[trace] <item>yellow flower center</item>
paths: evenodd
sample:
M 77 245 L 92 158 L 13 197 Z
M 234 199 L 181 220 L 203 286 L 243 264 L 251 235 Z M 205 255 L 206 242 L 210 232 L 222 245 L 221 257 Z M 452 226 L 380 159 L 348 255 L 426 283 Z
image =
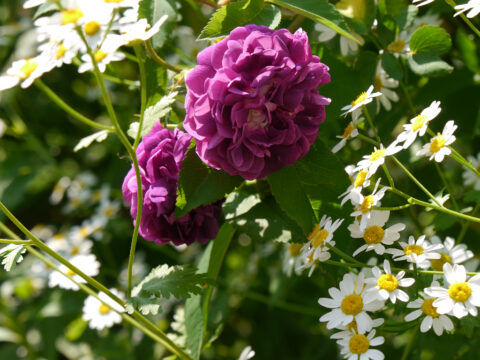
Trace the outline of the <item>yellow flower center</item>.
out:
M 403 50 L 405 46 L 405 42 L 402 40 L 396 40 L 388 45 L 388 49 L 393 52 L 399 52 Z
M 462 283 L 457 283 L 450 285 L 449 290 L 448 290 L 450 298 L 457 302 L 463 302 L 467 301 L 471 294 L 471 289 L 470 285 L 466 282 L 460 282 Z
M 87 36 L 93 36 L 98 33 L 101 27 L 100 23 L 99 23 L 96 21 L 91 21 L 84 25 L 84 30 Z
M 361 205 L 360 204 L 360 209 L 364 214 L 370 211 L 370 209 L 372 206 L 374 202 L 374 197 L 371 195 L 367 195 L 369 196 L 365 196 L 363 201 Z
M 125 0 L 104 0 L 105 3 L 120 3 L 124 1 Z
M 423 253 L 423 249 L 421 246 L 417 245 L 413 244 L 415 245 L 409 245 L 404 248 L 404 252 L 406 255 L 410 255 L 410 254 L 414 253 L 418 255 L 420 255 Z
M 292 257 L 297 257 L 300 253 L 301 247 L 302 249 L 303 244 L 299 243 L 291 243 L 288 249 L 289 252 Z
M 437 307 L 433 306 L 433 303 L 435 299 L 425 299 L 421 307 L 422 311 L 428 316 L 431 316 L 432 318 L 436 318 L 440 316 L 440 315 L 437 311 Z
M 367 94 L 366 92 L 362 92 L 354 101 L 352 101 L 351 105 L 354 106 L 355 106 L 364 101 L 367 99 Z
M 71 269 L 67 269 L 66 274 L 70 276 L 74 276 L 75 274 Z
M 76 246 L 72 249 L 71 254 L 71 255 L 75 255 L 79 253 L 79 249 L 80 250 L 78 246 Z
M 385 150 L 386 149 L 378 149 L 370 154 L 369 160 L 373 162 L 378 160 L 384 156 Z
M 376 92 L 380 92 L 383 86 L 383 84 L 381 78 L 377 75 L 374 80 L 374 91 Z
M 349 348 L 351 353 L 354 354 L 361 354 L 365 353 L 369 349 L 369 345 L 370 343 L 368 339 L 365 335 L 361 334 L 357 334 L 353 335 L 349 342 Z
M 431 143 L 430 146 L 430 151 L 431 153 L 435 153 L 437 152 L 445 146 L 445 139 L 443 135 L 439 134 L 437 136 L 433 138 Z
M 352 123 L 349 123 L 345 129 L 344 128 L 343 138 L 347 138 L 352 132 L 354 128 L 353 129 Z
M 422 115 L 420 114 L 413 119 L 412 124 L 412 131 L 416 131 L 423 127 L 427 118 L 425 115 Z
M 384 231 L 382 227 L 375 225 L 373 226 L 367 227 L 364 232 L 363 238 L 367 244 L 377 244 L 381 242 L 384 236 L 385 231 Z
M 110 307 L 102 303 L 99 307 L 98 311 L 99 311 L 100 314 L 106 314 L 110 312 L 111 311 Z
M 354 182 L 354 187 L 357 188 L 362 186 L 365 181 L 366 177 L 368 173 L 369 172 L 365 170 L 361 170 L 357 175 Z
M 99 62 L 103 60 L 108 54 L 102 51 L 103 50 L 99 50 L 95 53 L 94 57 L 97 62 Z
M 103 215 L 107 216 L 105 217 L 110 217 L 114 214 L 115 210 L 116 209 L 112 206 L 110 206 L 106 207 L 103 211 Z
M 56 58 L 57 60 L 63 57 L 65 54 L 67 50 L 63 44 L 64 43 L 60 43 L 57 48 L 56 54 Z
M 378 278 L 377 285 L 381 288 L 379 289 L 384 289 L 390 292 L 394 291 L 398 286 L 398 281 L 393 274 L 383 274 Z
M 341 305 L 341 309 L 345 315 L 356 315 L 362 311 L 363 307 L 363 301 L 361 296 L 357 294 L 350 294 L 345 297 L 342 301 Z
M 83 17 L 84 15 L 80 9 L 76 8 L 76 9 L 62 11 L 61 14 L 62 15 L 61 24 L 64 25 L 72 23 L 76 23 L 79 19 Z
M 317 247 L 321 245 L 325 240 L 328 237 L 329 233 L 327 230 L 323 229 L 319 231 L 315 236 L 312 243 L 312 246 L 316 248 Z
M 89 228 L 85 226 L 82 226 L 79 231 L 79 233 L 80 237 L 84 238 L 88 236 L 90 233 Z
M 446 263 L 452 264 L 451 258 L 450 258 L 448 254 L 444 253 L 440 253 L 441 257 L 438 259 L 432 259 L 431 262 L 432 268 L 437 271 L 442 271 L 443 269 L 443 265 Z
M 26 59 L 26 61 L 24 65 L 20 68 L 21 76 L 22 79 L 25 79 L 29 77 L 35 70 L 38 66 L 39 65 L 35 62 L 29 59 Z

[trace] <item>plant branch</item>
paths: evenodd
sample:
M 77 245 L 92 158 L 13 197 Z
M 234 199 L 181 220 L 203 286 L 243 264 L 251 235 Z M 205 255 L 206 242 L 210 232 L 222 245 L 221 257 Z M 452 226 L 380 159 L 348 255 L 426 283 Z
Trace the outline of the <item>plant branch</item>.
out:
M 181 69 L 172 65 L 169 64 L 158 55 L 153 48 L 152 44 L 150 39 L 149 39 L 145 41 L 145 44 L 147 52 L 152 59 L 160 65 L 168 69 L 178 73 L 181 72 Z

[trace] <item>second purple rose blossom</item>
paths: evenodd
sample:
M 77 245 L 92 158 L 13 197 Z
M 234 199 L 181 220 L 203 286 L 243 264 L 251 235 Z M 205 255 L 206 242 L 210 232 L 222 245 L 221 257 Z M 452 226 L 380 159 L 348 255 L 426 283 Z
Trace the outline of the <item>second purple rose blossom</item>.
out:
M 179 219 L 175 219 L 175 208 L 178 179 L 182 163 L 191 140 L 191 136 L 177 129 L 172 131 L 162 128 L 161 123 L 156 123 L 150 133 L 144 136 L 136 152 L 141 174 L 143 197 L 142 215 L 139 229 L 139 233 L 146 239 L 158 243 L 164 244 L 171 242 L 176 245 L 186 244 L 188 245 L 196 241 L 202 243 L 215 238 L 218 231 L 218 221 L 221 211 L 221 201 L 207 206 L 201 206 L 191 211 Z M 122 189 L 123 195 L 130 208 L 131 215 L 135 220 L 137 213 L 137 184 L 133 166 L 125 177 Z
M 300 29 L 293 34 L 285 29 L 275 31 L 263 26 L 249 25 L 234 29 L 229 36 L 199 53 L 197 58 L 198 64 L 186 77 L 188 90 L 185 103 L 186 115 L 184 126 L 188 133 L 195 138 L 197 155 L 207 164 L 217 169 L 222 169 L 232 175 L 239 175 L 246 179 L 261 178 L 294 162 L 305 155 L 317 137 L 319 124 L 325 119 L 325 107 L 331 101 L 318 93 L 317 87 L 330 81 L 328 67 L 320 62 L 317 56 L 312 55 L 306 33 Z

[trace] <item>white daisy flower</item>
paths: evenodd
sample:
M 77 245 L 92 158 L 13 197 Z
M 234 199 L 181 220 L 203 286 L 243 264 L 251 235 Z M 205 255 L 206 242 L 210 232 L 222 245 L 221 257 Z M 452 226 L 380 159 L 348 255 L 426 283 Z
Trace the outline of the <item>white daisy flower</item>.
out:
M 375 337 L 375 330 L 372 330 L 368 335 L 358 334 L 352 334 L 347 336 L 341 340 L 337 341 L 339 345 L 342 346 L 341 353 L 345 359 L 352 360 L 360 359 L 361 360 L 384 360 L 384 355 L 380 350 L 370 348 L 373 346 L 378 346 L 384 343 L 384 337 L 381 336 Z
M 251 346 L 246 346 L 242 351 L 238 359 L 239 360 L 248 360 L 254 357 L 255 356 L 255 352 L 252 348 Z
M 138 8 L 138 7 L 140 0 L 103 0 L 104 3 L 115 9 L 122 8 Z
M 363 46 L 365 42 L 363 38 L 359 35 L 351 31 L 351 35 L 359 41 L 359 43 L 349 38 L 342 36 L 340 36 L 340 49 L 341 53 L 343 56 L 347 56 L 350 52 L 357 52 L 360 46 Z
M 39 6 L 47 2 L 49 0 L 26 0 L 23 5 L 23 9 L 24 7 L 25 9 Z
M 64 64 L 71 64 L 73 59 L 79 51 L 85 52 L 85 48 L 78 34 L 72 32 L 72 36 L 66 36 L 63 40 L 55 41 L 50 41 L 46 43 L 41 44 L 38 49 L 45 54 L 46 58 L 46 66 L 48 70 L 50 70 L 56 67 L 60 67 Z
M 52 288 L 53 287 L 57 286 L 64 289 L 78 290 L 79 288 L 77 284 L 76 284 L 64 275 L 65 274 L 72 276 L 74 280 L 78 283 L 87 283 L 84 279 L 70 270 L 65 265 L 61 264 L 59 268 L 62 273 L 55 271 L 49 274 L 48 286 Z M 77 255 L 69 259 L 70 263 L 76 267 L 89 276 L 97 276 L 99 272 L 100 264 L 92 253 L 88 255 Z
M 435 0 L 413 0 L 412 3 L 416 5 L 414 6 L 420 7 L 431 3 Z
M 426 295 L 422 298 L 419 298 L 407 304 L 407 308 L 412 308 L 417 309 L 405 316 L 405 321 L 412 321 L 424 315 L 424 317 L 420 325 L 420 331 L 424 333 L 428 331 L 432 328 L 437 336 L 441 336 L 444 330 L 449 331 L 453 330 L 454 325 L 450 318 L 444 314 L 439 314 L 437 311 L 437 307 L 433 305 L 435 298 Z M 439 286 L 439 283 L 434 281 L 431 286 Z
M 85 37 L 86 42 L 91 49 L 96 49 L 99 44 L 103 41 L 107 32 L 110 22 L 112 19 L 113 13 L 112 8 L 100 2 L 95 1 L 94 3 L 86 3 L 87 6 L 83 6 L 82 11 L 84 14 L 81 29 Z
M 428 122 L 434 119 L 441 111 L 440 105 L 440 101 L 434 101 L 418 115 L 412 119 L 411 119 L 409 124 L 403 125 L 404 131 L 398 135 L 396 140 L 398 143 L 403 142 L 403 148 L 405 149 L 409 147 L 415 140 L 418 135 L 423 136 L 426 131 L 428 126 Z
M 345 326 L 355 320 L 357 327 L 359 333 L 364 333 L 373 327 L 373 321 L 367 313 L 376 311 L 383 307 L 384 302 L 380 301 L 373 301 L 367 304 L 365 300 L 364 290 L 365 286 L 364 276 L 361 272 L 358 276 L 348 272 L 339 283 L 339 289 L 331 287 L 328 291 L 331 298 L 320 298 L 318 301 L 321 306 L 332 309 L 331 311 L 323 315 L 320 319 L 321 322 L 327 322 L 327 328 L 331 329 L 341 325 Z
M 330 40 L 336 36 L 337 34 L 338 33 L 334 30 L 320 23 L 315 23 L 314 30 L 319 33 L 317 40 L 319 42 L 325 42 Z
M 119 61 L 125 59 L 125 54 L 116 50 L 123 45 L 123 42 L 120 35 L 108 34 L 100 49 L 96 50 L 94 54 L 94 57 L 97 63 L 100 72 L 104 72 L 106 69 L 106 65 L 113 61 Z M 89 54 L 85 54 L 80 58 L 83 62 L 78 69 L 79 73 L 85 72 L 94 68 L 91 58 Z
M 409 287 L 416 281 L 412 278 L 404 278 L 405 274 L 405 271 L 400 271 L 396 276 L 391 273 L 391 269 L 388 260 L 384 260 L 384 273 L 379 268 L 375 266 L 372 270 L 374 277 L 366 280 L 367 288 L 365 291 L 365 299 L 367 303 L 371 301 L 380 300 L 385 301 L 389 298 L 392 303 L 395 303 L 397 299 L 403 302 L 407 302 L 409 299 L 409 295 L 398 287 Z
M 465 169 L 462 175 L 464 180 L 464 185 L 467 186 L 473 185 L 473 188 L 478 191 L 480 191 L 480 178 L 474 173 L 470 170 L 469 169 Z M 476 169 L 480 171 L 480 153 L 478 153 L 476 158 L 472 156 L 468 156 L 467 158 L 471 165 Z
M 338 143 L 332 148 L 332 152 L 335 153 L 339 151 L 341 149 L 346 145 L 347 140 L 350 140 L 356 137 L 359 133 L 357 128 L 358 124 L 362 122 L 364 118 L 360 116 L 360 112 L 356 111 L 352 112 L 352 120 L 347 126 L 344 130 L 343 134 L 341 136 L 337 136 L 335 137 L 341 139 L 339 143 Z
M 452 152 L 448 147 L 448 145 L 452 144 L 456 139 L 453 133 L 457 129 L 457 125 L 455 125 L 453 120 L 449 120 L 446 124 L 442 132 L 442 134 L 438 133 L 437 136 L 433 137 L 429 143 L 424 145 L 422 149 L 417 152 L 417 155 L 423 155 L 430 156 L 429 160 L 433 159 L 438 162 L 443 161 L 444 157 Z
M 464 4 L 456 5 L 454 9 L 459 10 L 458 12 L 453 15 L 456 16 L 460 14 L 468 11 L 467 15 L 465 15 L 469 18 L 471 18 L 477 16 L 480 12 L 480 0 L 469 0 L 468 3 Z
M 361 216 L 359 227 L 362 232 L 367 226 L 367 222 L 371 217 L 371 211 L 373 206 L 379 206 L 381 200 L 385 194 L 387 187 L 384 187 L 377 191 L 381 178 L 379 178 L 375 186 L 373 191 L 370 195 L 364 196 L 359 192 L 351 192 L 351 200 L 356 210 L 349 215 L 354 217 Z
M 402 147 L 397 145 L 397 142 L 394 142 L 385 149 L 382 144 L 378 149 L 374 146 L 374 151 L 369 155 L 364 155 L 362 160 L 358 162 L 356 170 L 368 170 L 370 176 L 376 173 L 378 168 L 385 163 L 385 157 L 392 155 L 402 150 Z
M 442 271 L 444 263 L 455 264 L 460 264 L 474 257 L 473 251 L 468 250 L 466 244 L 461 244 L 455 245 L 455 240 L 452 238 L 447 236 L 443 244 L 441 240 L 438 236 L 432 236 L 429 241 L 433 244 L 441 244 L 442 248 L 438 250 L 440 254 L 441 258 L 431 260 L 431 266 L 434 270 L 438 271 Z
M 48 28 L 55 27 L 61 27 L 65 31 L 66 29 L 73 30 L 77 26 L 81 26 L 85 24 L 85 10 L 91 9 L 97 2 L 94 0 L 67 0 L 62 3 L 63 10 L 56 12 L 49 16 L 43 16 L 34 21 L 34 25 L 44 29 L 40 31 L 49 31 Z
M 286 251 L 284 251 L 284 255 L 282 267 L 284 273 L 290 278 L 294 270 L 297 275 L 301 274 L 302 269 L 300 268 L 304 261 L 301 255 L 301 250 L 304 244 L 300 243 L 288 243 L 284 245 L 286 246 Z
M 396 224 L 384 229 L 385 224 L 389 217 L 390 211 L 374 211 L 371 212 L 371 217 L 367 220 L 365 229 L 361 230 L 360 227 L 360 223 L 356 221 L 348 227 L 352 238 L 364 238 L 365 244 L 361 246 L 354 252 L 352 256 L 355 256 L 364 250 L 366 252 L 374 250 L 379 255 L 383 255 L 385 251 L 385 245 L 391 245 L 400 238 L 399 232 L 405 230 L 405 225 L 401 223 Z
M 60 232 L 47 239 L 46 241 L 46 245 L 56 252 L 58 252 L 62 254 L 67 254 L 68 244 L 67 238 L 65 234 L 61 232 Z
M 322 262 L 328 260 L 331 256 L 329 252 L 329 246 L 335 246 L 335 242 L 333 239 L 333 234 L 338 228 L 340 226 L 344 219 L 338 219 L 333 222 L 331 218 L 324 215 L 323 216 L 319 224 L 316 224 L 312 232 L 308 235 L 307 239 L 310 240 L 305 244 L 304 244 L 301 250 L 301 254 L 304 264 L 298 268 L 302 270 L 306 268 L 310 268 L 308 276 L 311 276 L 318 262 Z
M 432 305 L 436 307 L 439 314 L 450 314 L 458 318 L 465 317 L 469 313 L 473 316 L 477 316 L 478 312 L 476 307 L 480 306 L 480 274 L 474 276 L 467 280 L 466 273 L 464 266 L 455 264 L 453 266 L 445 262 L 443 269 L 445 282 L 449 288 L 445 288 L 438 286 L 433 286 L 425 289 L 426 294 L 436 298 Z
M 340 325 L 335 328 L 341 330 L 342 331 L 340 331 L 331 335 L 330 338 L 333 339 L 337 340 L 341 340 L 347 336 L 349 336 L 355 334 L 359 334 L 359 332 L 356 321 L 354 319 L 352 322 L 345 326 L 346 325 Z M 372 320 L 372 326 L 370 329 L 366 329 L 363 333 L 368 332 L 373 328 L 383 325 L 385 319 L 381 318 L 377 318 Z
M 47 59 L 45 54 L 41 54 L 36 57 L 18 60 L 13 62 L 11 66 L 7 71 L 5 75 L 0 76 L 0 91 L 2 91 L 16 86 L 20 83 L 21 88 L 28 88 L 34 81 L 36 79 L 42 76 L 45 72 L 49 70 L 47 66 Z
M 410 51 L 409 44 L 411 34 L 405 30 L 402 30 L 397 36 L 395 40 L 388 45 L 387 49 L 396 57 L 402 57 L 406 58 L 408 55 Z
M 385 250 L 386 253 L 393 254 L 393 261 L 407 261 L 411 263 L 415 263 L 419 268 L 426 269 L 430 267 L 430 260 L 435 259 L 440 259 L 441 255 L 437 251 L 443 248 L 443 245 L 437 244 L 432 245 L 427 241 L 425 239 L 425 235 L 421 235 L 416 241 L 413 236 L 409 236 L 408 243 L 400 242 L 403 250 L 391 248 Z
M 145 41 L 149 39 L 159 32 L 160 28 L 169 16 L 165 14 L 152 26 L 149 25 L 146 19 L 143 18 L 134 23 L 124 24 L 120 25 L 118 29 L 121 35 L 124 44 L 128 44 L 137 41 Z
M 399 99 L 398 94 L 392 89 L 396 89 L 399 85 L 399 81 L 389 77 L 385 70 L 381 67 L 381 63 L 380 61 L 377 67 L 376 72 L 374 83 L 374 90 L 381 93 L 381 96 L 376 97 L 377 107 L 376 112 L 379 113 L 381 104 L 388 112 L 392 107 L 391 102 L 397 102 Z
M 74 240 L 75 241 L 81 241 L 86 239 L 90 237 L 95 233 L 101 229 L 100 223 L 88 219 L 84 221 L 83 220 L 82 225 L 78 226 L 73 226 L 69 232 L 68 237 L 69 238 Z
M 96 213 L 93 217 L 95 221 L 92 221 L 95 225 L 102 224 L 102 227 L 106 225 L 110 220 L 112 218 L 117 214 L 119 210 L 121 205 L 120 201 L 116 200 L 112 200 L 104 199 L 100 203 L 96 211 Z
M 100 300 L 91 295 L 87 297 L 84 303 L 82 319 L 88 322 L 91 329 L 103 330 L 105 328 L 109 328 L 116 324 L 121 323 L 122 319 L 121 315 L 119 313 L 125 312 L 124 307 L 119 304 L 102 291 L 98 295 Z M 122 299 L 125 295 L 112 288 L 110 290 L 113 294 Z
M 352 199 L 352 192 L 361 193 L 362 189 L 370 186 L 370 182 L 369 178 L 371 174 L 366 170 L 355 171 L 355 166 L 349 164 L 345 169 L 352 183 L 347 189 L 347 190 L 338 197 L 342 199 L 341 204 L 342 205 L 347 201 Z
M 348 105 L 343 107 L 341 110 L 345 112 L 341 115 L 345 115 L 349 113 L 353 112 L 361 107 L 361 106 L 366 105 L 373 101 L 373 98 L 382 95 L 382 93 L 378 92 L 373 92 L 375 86 L 371 85 L 366 92 L 362 92 L 352 103 Z

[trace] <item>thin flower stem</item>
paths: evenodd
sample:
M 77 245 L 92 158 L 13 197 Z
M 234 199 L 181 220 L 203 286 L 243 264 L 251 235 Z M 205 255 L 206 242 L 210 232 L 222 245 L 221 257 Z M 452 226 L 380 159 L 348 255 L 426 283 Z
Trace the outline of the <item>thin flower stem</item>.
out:
M 143 202 L 143 196 L 142 185 L 139 166 L 135 151 L 125 134 L 121 128 L 114 109 L 109 95 L 106 89 L 104 81 L 93 52 L 89 46 L 82 31 L 77 26 L 77 32 L 85 44 L 93 65 L 93 70 L 102 94 L 109 115 L 115 129 L 115 132 L 127 151 L 132 160 L 136 178 L 137 186 L 137 211 L 134 229 L 132 237 L 128 266 L 127 294 L 127 298 L 130 298 L 132 286 L 132 277 L 134 257 L 138 238 L 139 228 L 141 222 Z
M 335 253 L 339 256 L 344 259 L 352 262 L 358 264 L 363 265 L 362 263 L 350 256 L 336 247 L 331 245 L 327 243 L 326 246 L 329 247 L 330 250 Z
M 98 129 L 103 130 L 113 131 L 114 129 L 113 127 L 100 124 L 93 121 L 84 116 L 74 109 L 64 101 L 40 79 L 36 79 L 34 83 L 38 88 L 42 91 L 57 105 L 73 117 L 78 120 L 85 124 Z
M 105 74 L 104 72 L 103 76 L 105 80 L 115 83 L 128 86 L 133 86 L 137 88 L 140 86 L 140 82 L 135 80 L 123 79 L 109 74 Z
M 151 58 L 160 65 L 168 69 L 178 73 L 181 72 L 181 69 L 172 65 L 169 64 L 158 55 L 153 48 L 152 44 L 150 39 L 149 39 L 145 41 L 145 45 L 148 53 Z
M 305 17 L 301 15 L 296 15 L 294 19 L 290 24 L 287 29 L 291 32 L 294 33 L 294 31 L 298 29 L 298 27 L 302 24 L 305 19 Z
M 443 207 L 434 196 L 434 195 L 430 193 L 412 173 L 394 156 L 390 156 L 394 161 L 406 174 L 428 197 L 432 199 L 438 207 L 443 208 Z
M 79 287 L 83 291 L 89 295 L 93 296 L 103 304 L 107 306 L 112 310 L 118 313 L 124 320 L 144 333 L 155 341 L 162 345 L 171 352 L 179 357 L 181 359 L 190 360 L 193 359 L 167 337 L 161 337 L 159 336 L 124 312 L 120 312 L 109 306 L 109 304 L 104 302 L 91 288 L 82 283 L 76 281 L 72 276 L 67 273 L 62 272 L 54 262 L 47 258 L 40 252 L 30 246 L 26 246 L 26 249 L 33 255 L 48 265 L 56 271 L 64 275 Z
M 377 146 L 379 145 L 378 142 L 377 142 L 369 137 L 360 133 L 356 136 L 362 140 L 367 142 L 373 145 Z
M 143 126 L 144 115 L 146 104 L 147 97 L 146 80 L 146 74 L 143 54 L 141 49 L 139 45 L 135 45 L 134 50 L 138 60 L 139 71 L 140 75 L 141 93 L 141 103 L 139 123 L 138 131 L 136 135 L 133 147 L 135 151 L 139 144 L 141 138 L 141 134 Z
M 459 235 L 458 235 L 456 240 L 457 244 L 462 242 L 465 235 L 469 227 L 470 227 L 471 221 L 468 221 L 464 222 L 461 228 Z M 480 208 L 480 204 L 477 204 L 474 208 L 471 214 L 474 217 Z
M 410 203 L 408 203 L 403 205 L 392 207 L 386 207 L 372 206 L 373 211 L 374 210 L 387 211 L 393 211 L 402 210 L 407 208 L 413 205 Z
M 447 178 L 440 166 L 439 166 L 437 162 L 434 163 L 434 164 L 439 175 L 447 191 L 450 195 L 450 199 L 452 202 L 455 211 L 459 211 L 458 203 L 456 201 L 453 195 L 453 191 Z
M 99 291 L 103 292 L 115 301 L 122 306 L 124 306 L 125 302 L 119 298 L 101 283 L 87 275 L 64 258 L 62 256 L 51 249 L 27 229 L 5 206 L 0 200 L 0 209 L 20 231 L 32 241 L 32 245 L 36 246 L 57 261 L 65 266 L 76 274 L 81 277 L 91 286 Z M 153 324 L 141 314 L 135 310 L 132 315 L 136 320 L 140 322 L 158 336 L 167 339 L 166 341 L 171 341 L 162 330 L 161 330 Z M 15 239 L 21 239 L 17 235 L 12 232 L 7 226 L 0 221 L 0 229 L 9 236 Z M 189 357 L 185 357 L 185 359 L 190 359 Z M 181 353 L 184 350 L 180 349 Z
M 373 123 L 373 121 L 370 115 L 366 105 L 363 105 L 362 108 L 364 113 L 371 128 L 378 143 L 381 144 L 381 140 L 375 127 Z
M 409 341 L 406 346 L 402 355 L 401 360 L 407 360 L 412 347 L 417 337 L 418 329 L 419 331 L 419 326 L 416 326 L 412 333 Z
M 8 244 L 23 245 L 27 246 L 32 244 L 32 241 L 30 240 L 22 240 L 4 239 L 0 239 L 0 244 Z
M 478 30 L 475 26 L 467 17 L 464 13 L 461 13 L 460 16 L 462 19 L 473 32 L 479 37 L 480 37 L 480 30 Z M 457 5 L 455 1 L 453 0 L 445 0 L 445 2 L 451 6 L 454 10 L 456 10 L 455 7 Z
M 480 218 L 475 217 L 458 212 L 444 207 L 440 207 L 430 203 L 415 198 L 411 198 L 410 197 L 409 202 L 426 207 L 428 207 L 436 210 L 442 212 L 473 222 L 480 223 Z

